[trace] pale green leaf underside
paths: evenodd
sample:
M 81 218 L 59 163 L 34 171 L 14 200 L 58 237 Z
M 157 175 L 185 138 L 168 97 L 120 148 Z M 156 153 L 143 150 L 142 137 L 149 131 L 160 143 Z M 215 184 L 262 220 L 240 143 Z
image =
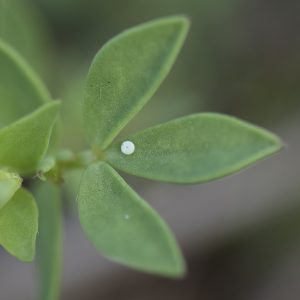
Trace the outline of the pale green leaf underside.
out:
M 280 140 L 274 135 L 263 129 L 229 116 L 212 113 L 201 113 L 177 119 L 145 130 L 127 138 L 135 144 L 135 152 L 130 155 L 124 155 L 120 150 L 121 143 L 115 143 L 106 153 L 108 162 L 116 168 L 134 175 L 162 181 L 180 183 L 193 183 L 209 181 L 235 172 L 279 150 L 282 146 Z
M 22 180 L 17 174 L 4 171 L 0 170 L 0 209 L 10 200 L 17 190 L 21 187 L 22 181 Z
M 0 245 L 2 246 L 12 255 L 23 261 L 27 262 L 32 261 L 35 253 L 35 243 L 38 226 L 38 211 L 34 199 L 30 193 L 24 189 L 19 189 L 12 198 L 0 211 Z
M 173 236 L 165 223 L 153 209 L 131 189 L 115 170 L 105 163 L 102 162 L 89 166 L 83 177 L 80 188 L 78 199 L 80 221 L 85 232 L 90 240 L 102 254 L 114 260 L 136 269 L 152 273 L 175 277 L 182 276 L 185 270 L 183 260 L 181 253 Z
M 88 76 L 85 93 L 84 110 L 84 120 L 87 134 L 91 144 L 99 147 L 102 149 L 106 148 L 113 139 L 126 124 L 144 105 L 155 92 L 170 70 L 181 48 L 187 33 L 188 27 L 188 20 L 184 17 L 170 17 L 146 23 L 124 32 L 114 38 L 105 45 L 97 54 L 91 66 Z
M 35 195 L 39 211 L 39 231 L 37 239 L 37 254 L 36 252 L 37 260 L 37 266 L 39 285 L 39 300 L 58 300 L 61 274 L 61 248 L 62 238 L 61 233 L 62 229 L 61 212 L 61 197 L 59 188 L 49 183 L 44 183 L 36 188 Z
M 52 103 L 46 104 L 32 113 L 20 119 L 14 123 L 0 130 L 0 167 L 8 167 L 23 175 L 34 173 L 38 167 L 40 162 L 47 150 L 53 126 L 57 117 L 60 105 L 60 101 L 53 101 Z
M 50 100 L 50 96 L 43 84 L 27 63 L 23 59 L 15 50 L 2 41 L 0 39 L 0 127 L 5 126 L 18 119 L 28 114 L 46 102 Z

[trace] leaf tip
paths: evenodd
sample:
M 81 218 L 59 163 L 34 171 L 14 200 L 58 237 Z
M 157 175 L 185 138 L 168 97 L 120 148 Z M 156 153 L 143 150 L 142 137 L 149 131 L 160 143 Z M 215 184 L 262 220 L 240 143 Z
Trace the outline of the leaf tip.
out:
M 49 106 L 55 108 L 53 109 L 59 110 L 59 109 L 61 106 L 61 101 L 59 100 L 53 100 L 55 101 L 51 101 L 49 104 Z
M 44 106 L 45 111 L 46 111 L 53 116 L 53 124 L 55 123 L 56 119 L 58 116 L 60 109 L 61 105 L 61 101 L 59 100 L 54 100 L 45 105 Z
M 33 262 L 33 261 L 35 257 L 35 251 L 32 252 L 34 253 L 31 253 L 26 256 L 16 256 L 19 260 L 25 263 L 29 263 Z
M 274 134 L 273 138 L 274 148 L 276 148 L 275 152 L 278 152 L 282 150 L 288 146 L 281 138 Z
M 265 130 L 264 135 L 269 141 L 269 149 L 270 153 L 269 154 L 271 155 L 276 153 L 279 152 L 285 148 L 286 148 L 287 144 L 277 135 L 267 130 Z
M 165 22 L 169 24 L 176 25 L 178 28 L 178 32 L 185 38 L 189 30 L 190 26 L 190 19 L 188 16 L 184 15 L 174 15 L 176 16 L 172 16 L 164 18 Z
M 175 17 L 178 19 L 177 20 L 181 25 L 183 29 L 188 30 L 190 27 L 191 22 L 190 18 L 186 15 L 179 15 Z
M 169 242 L 171 242 L 170 246 L 171 246 L 169 258 L 165 264 L 163 265 L 157 266 L 157 269 L 152 273 L 169 278 L 176 279 L 180 279 L 184 278 L 187 274 L 187 267 L 185 259 L 183 254 L 179 246 L 174 238 L 171 239 L 174 240 Z
M 187 267 L 184 259 L 182 255 L 181 254 L 176 257 L 176 260 L 172 267 L 166 275 L 171 278 L 176 279 L 183 279 L 187 274 Z

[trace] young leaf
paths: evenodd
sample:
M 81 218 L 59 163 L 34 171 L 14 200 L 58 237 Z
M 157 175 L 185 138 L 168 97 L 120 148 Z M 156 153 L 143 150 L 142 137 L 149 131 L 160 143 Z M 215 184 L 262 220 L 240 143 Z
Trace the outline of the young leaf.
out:
M 12 124 L 0 130 L 0 166 L 9 167 L 22 174 L 26 175 L 35 172 L 42 158 L 47 150 L 53 126 L 58 114 L 60 104 L 59 100 L 48 104 L 46 104 L 32 113 L 24 117 Z
M 40 295 L 38 299 L 43 300 L 58 300 L 61 274 L 61 248 L 62 238 L 61 233 L 62 229 L 61 210 L 61 197 L 59 189 L 55 186 L 48 183 L 44 183 L 38 186 L 35 191 L 35 195 L 39 210 L 39 233 L 37 239 L 37 263 L 39 286 L 39 293 Z
M 209 181 L 235 172 L 279 150 L 282 146 L 280 140 L 274 135 L 265 130 L 232 117 L 213 113 L 202 113 L 181 118 L 147 129 L 128 138 L 135 146 L 135 152 L 130 155 L 126 155 L 121 152 L 121 143 L 114 144 L 107 152 L 107 159 L 110 164 L 123 171 L 146 178 L 169 182 L 182 183 L 193 183 Z
M 107 43 L 97 54 L 92 64 L 89 72 L 86 86 L 84 106 L 84 118 L 87 135 L 92 145 L 97 146 L 104 150 L 113 139 L 126 124 L 144 105 L 155 92 L 170 70 L 181 48 L 187 33 L 189 21 L 184 17 L 170 17 L 146 23 L 124 32 Z
M 47 90 L 37 76 L 30 67 L 16 51 L 5 43 L 0 40 L 0 127 L 5 126 L 23 116 L 30 113 L 44 103 L 50 100 L 50 96 Z
M 17 174 L 4 171 L 0 171 L 0 209 L 10 200 L 17 190 L 21 187 L 22 181 L 22 180 Z
M 0 244 L 12 255 L 23 261 L 28 262 L 33 260 L 35 249 L 35 241 L 38 228 L 38 211 L 33 197 L 29 192 L 24 189 L 19 189 L 12 198 L 0 211 Z
M 172 234 L 165 223 L 154 210 L 135 193 L 118 174 L 115 170 L 105 163 L 101 162 L 90 166 L 85 173 L 82 180 L 79 193 L 78 200 L 80 220 L 83 228 L 89 239 L 102 254 L 114 260 L 139 270 L 174 277 L 182 276 L 184 272 L 184 265 L 181 253 Z

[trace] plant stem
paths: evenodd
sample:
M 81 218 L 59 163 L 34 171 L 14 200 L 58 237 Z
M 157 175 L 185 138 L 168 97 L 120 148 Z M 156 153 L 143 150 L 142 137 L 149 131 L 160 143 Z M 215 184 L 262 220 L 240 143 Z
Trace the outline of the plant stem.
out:
M 62 184 L 64 181 L 64 172 L 69 170 L 80 169 L 85 169 L 89 165 L 95 161 L 99 160 L 92 151 L 88 150 L 83 151 L 78 153 L 75 153 L 70 150 L 61 150 L 53 157 L 48 157 L 43 161 L 42 165 L 46 166 L 44 170 L 42 166 L 37 175 L 41 180 L 48 180 L 54 183 L 58 184 Z M 50 165 L 49 161 L 50 158 Z

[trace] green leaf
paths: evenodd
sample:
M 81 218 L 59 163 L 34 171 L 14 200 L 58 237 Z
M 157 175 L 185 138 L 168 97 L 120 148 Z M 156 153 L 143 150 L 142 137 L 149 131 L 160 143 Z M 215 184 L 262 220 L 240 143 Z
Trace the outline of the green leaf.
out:
M 10 200 L 17 190 L 21 187 L 22 181 L 22 180 L 17 174 L 0 170 L 0 209 Z
M 29 113 L 46 102 L 50 100 L 50 96 L 43 84 L 27 63 L 22 58 L 15 50 L 2 41 L 0 39 L 0 127 L 5 126 Z
M 83 228 L 89 239 L 102 254 L 116 261 L 139 270 L 174 277 L 182 276 L 184 272 L 184 265 L 181 253 L 172 234 L 164 222 L 155 211 L 134 192 L 118 174 L 118 173 L 105 163 L 101 162 L 89 166 L 82 179 L 78 199 L 80 220 Z
M 27 262 L 32 261 L 35 253 L 35 243 L 38 226 L 38 212 L 36 204 L 32 195 L 24 189 L 19 189 L 12 198 L 0 211 L 0 244 L 12 255 L 23 261 Z
M 58 114 L 60 103 L 59 101 L 53 102 L 46 104 L 29 115 L 26 116 L 12 124 L 0 130 L 0 166 L 11 168 L 19 173 L 27 175 L 35 172 L 38 167 L 40 162 L 47 150 L 53 126 Z
M 123 154 L 120 150 L 121 143 L 115 143 L 106 154 L 108 162 L 116 168 L 134 175 L 162 181 L 180 183 L 189 183 L 204 182 L 228 175 L 241 169 L 279 150 L 282 146 L 280 140 L 274 135 L 263 129 L 229 116 L 212 113 L 201 113 L 177 119 L 145 130 L 125 139 L 135 143 L 135 152 L 130 155 Z
M 61 255 L 62 234 L 61 233 L 62 229 L 61 210 L 61 197 L 59 188 L 48 183 L 43 183 L 36 188 L 35 195 L 39 210 L 39 232 L 37 240 L 37 263 L 39 286 L 39 293 L 40 295 L 38 299 L 43 300 L 57 300 L 59 295 L 60 282 L 61 276 L 61 264 L 62 260 Z
M 96 56 L 92 64 L 89 72 L 86 86 L 84 106 L 84 120 L 87 134 L 91 144 L 104 150 L 119 132 L 145 104 L 155 92 L 170 70 L 181 48 L 187 33 L 189 23 L 186 17 L 170 17 L 146 23 L 124 32 L 114 38 L 101 49 Z
M 43 174 L 47 173 L 48 172 L 55 167 L 56 163 L 56 161 L 54 157 L 52 156 L 47 156 L 41 161 L 39 167 L 38 166 L 38 171 Z

